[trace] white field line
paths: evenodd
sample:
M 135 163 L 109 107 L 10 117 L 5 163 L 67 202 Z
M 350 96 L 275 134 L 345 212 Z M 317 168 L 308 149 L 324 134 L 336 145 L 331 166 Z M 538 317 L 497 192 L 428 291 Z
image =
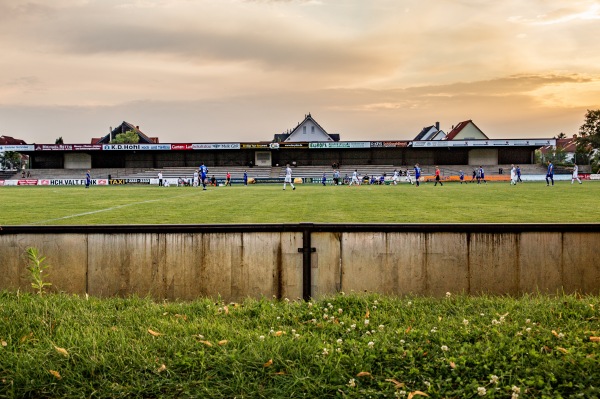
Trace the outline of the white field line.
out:
M 57 218 L 50 219 L 29 223 L 29 225 L 35 225 L 44 224 L 50 222 L 85 216 L 105 212 L 107 212 L 118 209 L 135 205 L 162 201 L 166 200 L 170 200 L 175 198 L 186 197 L 194 194 L 184 194 L 181 195 L 170 197 L 142 201 L 129 203 L 108 208 L 91 211 L 77 214 L 69 215 Z

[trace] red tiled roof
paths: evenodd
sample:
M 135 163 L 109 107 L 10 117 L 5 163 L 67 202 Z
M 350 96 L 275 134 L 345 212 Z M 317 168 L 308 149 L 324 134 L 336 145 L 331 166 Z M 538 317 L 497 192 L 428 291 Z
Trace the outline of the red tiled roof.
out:
M 0 136 L 0 145 L 23 145 L 27 144 L 24 140 L 18 139 L 16 139 L 10 136 L 6 136 L 2 135 L 4 136 Z
M 476 128 L 487 138 L 488 138 L 482 130 L 477 127 L 472 120 L 467 120 L 461 122 L 454 127 L 448 134 L 445 139 L 446 140 L 453 140 L 470 122 Z

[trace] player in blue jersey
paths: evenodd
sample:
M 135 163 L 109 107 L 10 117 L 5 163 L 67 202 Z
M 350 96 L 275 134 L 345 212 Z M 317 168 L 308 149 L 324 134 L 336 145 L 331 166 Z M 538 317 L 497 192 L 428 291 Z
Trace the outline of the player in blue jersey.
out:
M 208 170 L 208 169 L 203 162 L 199 168 L 200 176 L 201 183 L 203 187 L 203 190 L 206 190 L 206 182 Z
M 245 169 L 243 175 L 243 180 L 244 186 L 247 186 L 248 184 L 248 177 L 247 172 Z
M 548 165 L 546 178 L 547 186 L 551 185 L 550 184 L 550 180 L 552 182 L 552 186 L 554 185 L 554 181 L 553 177 L 554 173 L 554 167 L 551 161 L 548 161 L 547 163 Z
M 326 174 L 327 173 L 323 172 L 322 179 L 322 185 L 325 186 L 326 186 Z
M 87 170 L 85 177 L 85 188 L 89 188 L 89 187 L 91 183 L 91 179 L 90 170 Z
M 416 163 L 414 169 L 415 174 L 415 178 L 416 186 L 419 187 L 419 181 L 421 173 L 421 168 L 420 168 L 418 163 Z
M 459 178 L 461 186 L 463 184 L 465 175 L 463 170 L 460 170 L 459 173 Z
M 478 184 L 482 181 L 487 184 L 487 181 L 485 179 L 485 172 L 482 166 L 479 167 L 478 175 L 479 181 L 478 179 Z
M 517 165 L 516 168 L 516 174 L 517 178 L 516 180 L 517 184 L 519 182 L 523 182 L 521 178 L 521 170 L 519 165 Z

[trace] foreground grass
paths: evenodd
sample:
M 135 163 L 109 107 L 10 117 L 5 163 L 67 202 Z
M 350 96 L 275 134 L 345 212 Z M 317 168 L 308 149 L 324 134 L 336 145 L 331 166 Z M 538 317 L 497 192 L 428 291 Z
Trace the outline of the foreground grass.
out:
M 248 300 L 240 304 L 225 304 L 206 299 L 187 303 L 157 303 L 147 299 L 101 299 L 62 295 L 37 296 L 30 294 L 1 292 L 0 297 L 0 397 L 62 397 L 144 397 L 248 398 L 345 397 L 349 398 L 408 397 L 417 390 L 434 398 L 474 398 L 485 392 L 485 397 L 504 398 L 600 397 L 600 344 L 589 338 L 600 336 L 600 297 L 556 296 L 527 296 L 520 298 L 451 296 L 441 299 L 360 295 L 339 295 L 312 302 Z
M 283 191 L 281 185 L 259 185 L 210 188 L 206 191 L 189 187 L 125 186 L 95 187 L 87 190 L 82 187 L 0 187 L 0 201 L 2 208 L 0 215 L 0 225 L 33 225 L 150 224 L 276 223 L 309 222 L 336 223 L 548 223 L 573 222 L 600 222 L 600 208 L 597 204 L 600 197 L 600 182 L 586 182 L 582 185 L 558 181 L 554 187 L 547 187 L 543 182 L 528 182 L 515 187 L 507 183 L 490 183 L 486 185 L 448 183 L 441 187 L 428 183 L 418 188 L 405 183 L 397 186 L 325 187 L 318 185 L 298 185 L 296 190 Z

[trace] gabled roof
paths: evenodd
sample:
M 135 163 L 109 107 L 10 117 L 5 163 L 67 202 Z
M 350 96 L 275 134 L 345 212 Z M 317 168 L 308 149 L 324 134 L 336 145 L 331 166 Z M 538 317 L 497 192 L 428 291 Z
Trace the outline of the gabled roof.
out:
M 155 143 L 159 143 L 159 137 L 150 137 L 144 134 L 139 128 L 139 126 L 134 126 L 133 124 L 123 121 L 120 125 L 113 129 L 112 129 L 111 133 L 101 138 L 92 138 L 92 144 L 107 144 L 111 141 L 111 137 L 114 138 L 118 134 L 124 133 L 128 131 L 133 131 L 138 134 L 139 138 L 140 138 L 139 143 L 150 144 Z
M 437 131 L 436 127 L 433 125 L 429 126 L 427 126 L 423 128 L 419 134 L 413 139 L 414 141 L 427 140 L 425 137 L 429 135 L 432 129 L 436 131 Z
M 463 121 L 456 125 L 450 132 L 446 137 L 446 140 L 452 140 L 466 127 L 470 125 L 471 125 L 480 132 L 480 133 L 485 139 L 489 139 L 488 136 L 475 125 L 472 120 L 466 120 L 468 121 Z
M 564 150 L 565 152 L 570 153 L 575 153 L 577 149 L 577 138 L 563 138 L 561 139 L 556 139 L 556 148 Z M 539 150 L 544 154 L 553 151 L 555 148 L 554 146 L 544 146 Z
M 2 135 L 4 136 L 0 136 L 0 145 L 24 145 L 28 144 L 23 140 L 19 139 L 16 139 L 10 136 L 6 136 Z
M 291 139 L 295 136 L 300 135 L 301 128 L 310 122 L 319 129 L 320 133 L 321 133 L 325 136 L 325 140 L 318 140 L 321 141 L 340 141 L 340 134 L 330 134 L 326 132 L 321 125 L 313 119 L 310 113 L 305 115 L 305 119 L 296 126 L 291 132 L 282 134 L 276 134 L 274 137 L 274 142 L 292 141 Z M 298 141 L 306 141 L 304 140 L 295 140 Z

